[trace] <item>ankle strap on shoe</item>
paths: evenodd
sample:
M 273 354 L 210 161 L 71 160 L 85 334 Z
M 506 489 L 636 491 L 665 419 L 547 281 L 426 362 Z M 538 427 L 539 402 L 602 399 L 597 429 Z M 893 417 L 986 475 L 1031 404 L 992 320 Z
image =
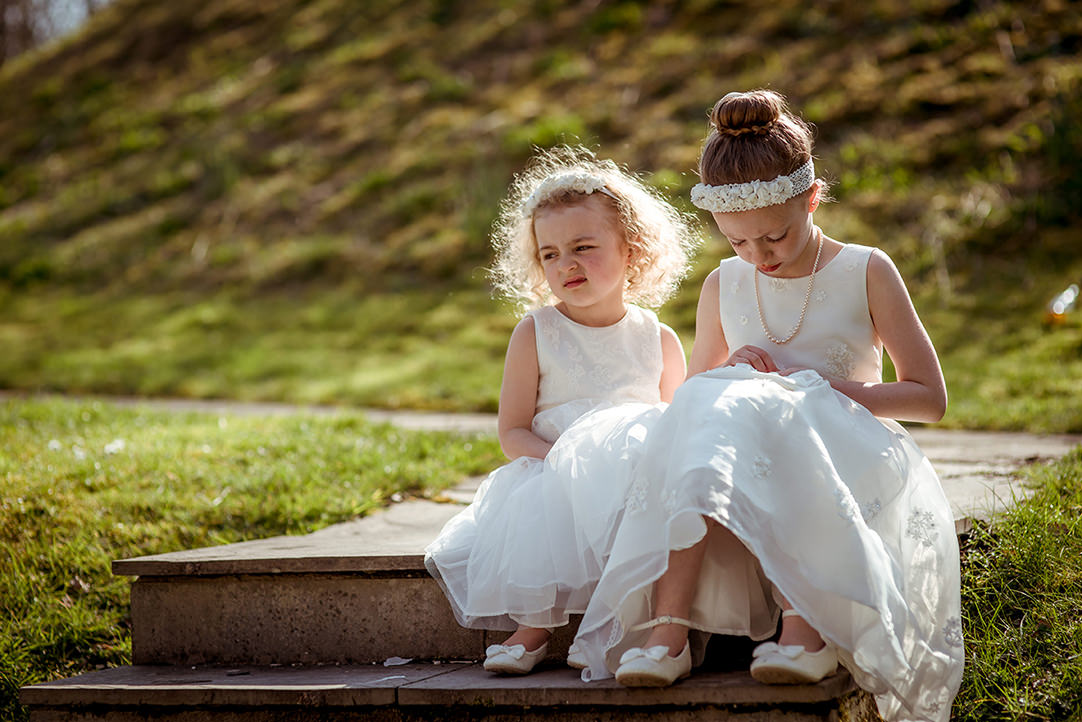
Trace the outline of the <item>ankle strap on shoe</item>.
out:
M 633 626 L 629 631 L 640 631 L 665 624 L 680 624 L 690 628 L 693 624 L 685 619 L 668 615 L 663 615 L 649 621 Z

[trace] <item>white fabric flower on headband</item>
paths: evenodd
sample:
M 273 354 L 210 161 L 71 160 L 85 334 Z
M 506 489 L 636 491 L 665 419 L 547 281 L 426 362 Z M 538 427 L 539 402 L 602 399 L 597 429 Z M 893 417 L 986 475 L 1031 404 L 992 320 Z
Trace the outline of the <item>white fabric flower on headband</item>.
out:
M 592 174 L 581 172 L 568 172 L 547 177 L 531 194 L 522 205 L 522 213 L 524 217 L 530 217 L 541 203 L 557 194 L 572 191 L 589 195 L 595 192 L 601 192 L 616 200 L 616 196 L 606 188 L 606 181 L 602 178 Z
M 782 203 L 808 189 L 815 178 L 813 161 L 809 159 L 806 163 L 789 175 L 779 176 L 769 181 L 754 180 L 749 182 L 714 186 L 701 183 L 694 186 L 691 191 L 690 196 L 692 203 L 699 208 L 712 212 L 737 212 L 761 208 Z

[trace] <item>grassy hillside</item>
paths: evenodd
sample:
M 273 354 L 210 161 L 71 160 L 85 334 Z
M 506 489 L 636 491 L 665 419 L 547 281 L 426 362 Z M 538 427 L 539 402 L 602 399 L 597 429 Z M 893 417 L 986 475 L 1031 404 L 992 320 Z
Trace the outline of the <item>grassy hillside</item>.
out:
M 511 313 L 488 298 L 486 233 L 506 183 L 535 146 L 580 140 L 642 172 L 684 204 L 710 104 L 727 90 L 769 86 L 786 93 L 819 129 L 819 170 L 834 181 L 834 203 L 816 215 L 828 233 L 845 240 L 881 245 L 902 267 L 943 358 L 953 398 L 948 425 L 1082 431 L 1082 312 L 1055 327 L 1042 326 L 1043 305 L 1068 283 L 1082 281 L 1077 228 L 1082 210 L 1082 12 L 1063 1 L 806 3 L 602 2 L 201 0 L 186 3 L 117 0 L 74 37 L 0 69 L 0 347 L 0 387 L 276 399 L 456 409 L 494 409 Z M 661 312 L 691 345 L 698 282 L 724 251 L 715 231 L 703 225 L 710 241 L 682 294 Z

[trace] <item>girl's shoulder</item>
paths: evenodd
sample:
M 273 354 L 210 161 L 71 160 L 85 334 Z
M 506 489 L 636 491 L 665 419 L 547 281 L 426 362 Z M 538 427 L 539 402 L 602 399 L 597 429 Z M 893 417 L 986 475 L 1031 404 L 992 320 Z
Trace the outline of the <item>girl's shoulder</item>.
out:
M 551 333 L 557 326 L 574 325 L 574 323 L 558 310 L 555 305 L 548 304 L 529 310 L 520 321 L 519 325 L 528 324 L 535 329 L 535 333 Z
M 628 333 L 638 334 L 643 338 L 654 338 L 663 335 L 665 326 L 660 320 L 656 312 L 650 309 L 628 303 L 628 309 L 624 319 L 617 325 L 626 328 Z
M 627 304 L 628 308 L 628 316 L 632 318 L 636 318 L 647 322 L 660 323 L 656 312 L 650 309 L 633 304 Z
M 853 243 L 848 243 L 834 240 L 833 243 L 837 244 L 837 249 L 819 269 L 824 270 L 830 269 L 835 272 L 850 272 L 860 269 L 866 274 L 871 272 L 871 268 L 874 264 L 873 259 L 877 257 L 886 258 L 885 254 L 876 247 Z
M 852 243 L 843 243 L 837 257 L 844 257 L 843 264 L 850 267 L 863 266 L 869 275 L 873 276 L 885 273 L 896 273 L 896 267 L 890 256 L 882 248 Z
M 558 313 L 554 306 L 550 305 L 546 305 L 528 310 L 519 321 L 519 325 L 526 323 L 533 324 L 540 320 L 543 320 L 550 317 L 553 312 Z
M 708 286 L 711 293 L 724 289 L 736 293 L 739 289 L 748 288 L 755 274 L 755 266 L 736 255 L 720 260 L 718 265 L 704 283 L 703 292 L 707 292 Z
M 520 343 L 527 338 L 533 340 L 537 331 L 537 325 L 533 311 L 528 311 L 516 324 L 511 335 L 511 342 L 514 343 L 517 339 Z
M 723 273 L 733 269 L 739 268 L 743 265 L 751 265 L 743 261 L 735 254 L 720 260 L 717 271 L 718 270 Z
M 707 283 L 713 284 L 730 283 L 739 278 L 744 274 L 749 274 L 754 269 L 753 265 L 739 258 L 739 256 L 734 255 L 723 259 L 719 262 L 718 267 L 713 270 L 707 279 Z M 704 282 L 704 290 L 706 285 Z
M 847 242 L 838 241 L 841 246 L 838 255 L 847 255 L 850 259 L 857 258 L 868 259 L 874 257 L 878 257 L 885 260 L 890 260 L 889 255 L 879 247 Z

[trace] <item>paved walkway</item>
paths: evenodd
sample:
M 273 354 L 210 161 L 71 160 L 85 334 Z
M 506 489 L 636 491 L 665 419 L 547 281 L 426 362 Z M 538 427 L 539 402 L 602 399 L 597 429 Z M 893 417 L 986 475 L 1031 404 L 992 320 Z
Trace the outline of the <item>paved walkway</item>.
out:
M 964 531 L 975 519 L 988 518 L 1027 494 L 1018 471 L 1022 466 L 1055 459 L 1082 442 L 1082 435 L 959 431 L 920 427 L 909 430 L 935 466 L 954 510 L 958 531 Z M 282 537 L 230 545 L 230 556 L 239 561 L 249 555 L 262 558 L 273 548 L 275 557 L 318 557 L 341 548 L 364 549 L 366 555 L 417 555 L 438 532 L 444 522 L 471 501 L 481 479 L 472 478 L 432 500 L 413 499 L 394 504 L 382 512 L 330 527 L 304 537 Z M 496 416 L 491 414 L 463 414 L 375 410 L 253 402 L 120 398 L 106 398 L 101 400 L 120 405 L 226 414 L 273 415 L 296 413 L 332 414 L 361 412 L 374 421 L 387 422 L 409 429 L 496 433 Z M 174 553 L 192 561 L 221 559 L 223 547 Z

